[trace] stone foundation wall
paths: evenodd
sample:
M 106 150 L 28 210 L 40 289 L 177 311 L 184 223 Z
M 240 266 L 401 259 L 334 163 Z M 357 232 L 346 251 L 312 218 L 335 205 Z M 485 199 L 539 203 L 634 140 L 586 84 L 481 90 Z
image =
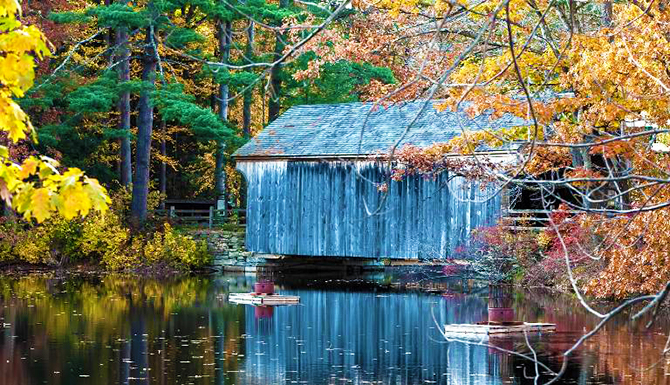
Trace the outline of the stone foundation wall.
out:
M 191 234 L 195 239 L 203 239 L 207 241 L 209 249 L 214 256 L 214 260 L 213 264 L 216 266 L 221 266 L 240 263 L 243 263 L 254 254 L 245 250 L 245 235 L 244 231 L 238 231 L 214 229 L 203 229 L 195 231 Z

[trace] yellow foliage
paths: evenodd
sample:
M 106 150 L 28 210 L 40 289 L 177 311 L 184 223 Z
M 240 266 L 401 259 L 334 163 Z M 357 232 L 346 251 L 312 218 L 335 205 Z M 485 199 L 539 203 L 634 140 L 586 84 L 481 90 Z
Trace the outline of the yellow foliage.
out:
M 12 232 L 9 237 L 0 237 L 0 261 L 18 261 L 36 264 L 61 264 L 68 261 L 78 259 L 83 256 L 79 242 L 81 227 L 81 221 L 69 221 L 59 217 L 51 219 L 43 225 L 31 227 L 17 222 L 0 224 L 0 231 Z
M 45 157 L 31 157 L 20 164 L 10 160 L 6 146 L 0 146 L 0 198 L 12 206 L 28 220 L 34 218 L 39 224 L 57 213 L 69 220 L 77 216 L 86 216 L 90 210 L 105 211 L 109 202 L 105 189 L 94 179 L 86 177 L 80 169 L 71 169 L 62 174 L 57 170 L 58 162 Z M 34 130 L 26 114 L 12 98 L 22 97 L 33 84 L 35 73 L 36 60 L 50 55 L 46 39 L 40 31 L 33 26 L 25 26 L 17 19 L 20 14 L 20 7 L 17 0 L 0 0 L 0 75 L 0 130 L 7 132 L 10 139 L 14 142 L 30 137 L 34 139 Z
M 45 228 L 41 228 L 21 238 L 14 248 L 15 253 L 19 260 L 34 264 L 47 262 L 50 258 L 50 241 Z
M 152 265 L 163 263 L 179 268 L 200 268 L 211 262 L 211 256 L 204 241 L 196 241 L 191 237 L 177 233 L 169 224 L 165 224 L 162 231 L 157 231 L 152 235 L 136 234 L 131 236 L 130 231 L 123 225 L 120 217 L 114 212 L 95 215 L 84 222 L 80 243 L 82 252 L 88 255 L 99 257 L 102 264 L 110 270 L 123 270 L 136 268 L 145 265 Z
M 17 14 L 20 14 L 21 10 L 18 0 L 0 0 L 0 17 L 13 16 Z
M 102 264 L 111 270 L 120 270 L 132 266 L 137 266 L 140 261 L 139 254 L 133 253 L 133 248 L 128 246 L 130 235 L 129 229 L 124 226 L 119 216 L 113 212 L 109 212 L 104 214 L 96 214 L 84 222 L 80 242 L 82 252 L 88 255 L 99 257 Z
M 180 233 L 166 223 L 163 228 L 152 233 L 140 233 L 134 234 L 125 226 L 122 213 L 112 210 L 104 213 L 96 212 L 83 219 L 75 218 L 53 217 L 38 225 L 12 220 L 0 222 L 0 262 L 17 262 L 60 264 L 76 260 L 98 263 L 109 270 L 116 271 L 130 270 L 157 265 L 163 265 L 179 269 L 191 269 L 200 268 L 210 263 L 212 258 L 205 241 L 199 241 Z M 117 200 L 123 200 L 124 196 L 122 192 Z M 45 193 L 38 191 L 37 197 Z
M 150 263 L 156 263 L 162 261 L 169 263 L 195 268 L 199 268 L 204 266 L 211 262 L 211 256 L 204 241 L 196 241 L 192 237 L 179 234 L 168 224 L 165 224 L 163 232 L 154 234 L 154 237 L 146 243 L 144 250 L 145 259 Z
M 540 231 L 537 236 L 537 242 L 540 247 L 544 249 L 547 249 L 550 245 L 553 240 L 553 238 L 551 234 L 550 234 L 546 231 Z

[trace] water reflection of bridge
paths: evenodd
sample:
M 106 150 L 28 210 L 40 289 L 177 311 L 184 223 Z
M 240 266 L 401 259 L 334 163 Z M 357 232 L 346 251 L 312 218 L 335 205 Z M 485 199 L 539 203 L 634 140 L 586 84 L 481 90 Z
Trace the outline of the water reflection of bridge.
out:
M 492 370 L 490 355 L 486 347 L 444 342 L 437 331 L 431 313 L 439 320 L 450 322 L 475 322 L 486 318 L 486 302 L 476 297 L 450 298 L 412 294 L 329 291 L 322 292 L 306 291 L 291 291 L 302 298 L 302 306 L 275 309 L 272 319 L 256 319 L 253 312 L 246 312 L 245 330 L 254 337 L 246 339 L 246 350 L 245 372 L 240 380 L 247 383 L 305 383 L 310 384 L 333 383 L 358 383 L 411 384 L 441 383 L 448 384 L 492 384 L 501 383 L 498 370 Z

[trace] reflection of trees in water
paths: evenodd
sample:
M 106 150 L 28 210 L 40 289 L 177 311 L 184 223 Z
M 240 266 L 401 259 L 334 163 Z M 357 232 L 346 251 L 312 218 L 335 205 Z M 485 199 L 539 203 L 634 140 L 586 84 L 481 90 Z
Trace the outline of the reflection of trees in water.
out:
M 585 378 L 595 382 L 623 384 L 670 384 L 670 377 L 665 375 L 667 371 L 662 353 L 667 336 L 664 332 L 670 324 L 667 314 L 660 315 L 655 325 L 649 330 L 645 329 L 646 320 L 633 324 L 624 316 L 614 319 L 602 330 L 584 345 L 578 354 L 571 358 L 569 368 L 564 380 Z M 568 297 L 539 291 L 520 294 L 516 301 L 516 310 L 520 319 L 535 320 L 542 322 L 552 322 L 557 324 L 557 333 L 549 335 L 541 341 L 533 344 L 542 354 L 544 362 L 548 362 L 551 368 L 559 369 L 563 353 L 572 346 L 581 335 L 595 326 L 598 320 L 586 314 L 586 310 Z M 517 346 L 518 351 L 529 352 L 528 347 Z
M 168 384 L 187 381 L 189 377 L 220 378 L 219 383 L 223 383 L 224 375 L 233 379 L 239 365 L 238 355 L 244 353 L 241 337 L 244 333 L 244 308 L 230 305 L 216 297 L 228 290 L 227 283 L 205 278 L 190 278 L 158 281 L 116 276 L 56 280 L 43 277 L 27 276 L 20 278 L 0 277 L 0 313 L 6 326 L 4 333 L 0 333 L 0 355 L 11 363 L 11 371 L 0 370 L 0 383 L 5 384 L 53 383 L 70 384 L 88 378 L 94 383 L 147 383 L 141 379 L 151 377 L 153 383 Z
M 81 382 L 80 374 L 90 376 L 90 383 L 143 383 L 132 378 L 150 378 L 153 384 L 193 383 L 262 384 L 296 381 L 318 384 L 326 382 L 341 383 L 340 378 L 362 381 L 381 381 L 385 384 L 416 384 L 434 381 L 439 384 L 493 384 L 510 383 L 510 376 L 518 383 L 533 383 L 534 364 L 485 347 L 445 342 L 434 328 L 431 309 L 442 323 L 471 323 L 487 319 L 486 293 L 464 294 L 465 285 L 456 281 L 445 286 L 443 295 L 431 295 L 363 282 L 348 291 L 344 282 L 307 290 L 304 283 L 294 284 L 287 278 L 279 291 L 301 295 L 300 306 L 274 308 L 272 314 L 257 312 L 253 308 L 227 304 L 225 294 L 230 291 L 248 291 L 254 279 L 244 276 L 194 277 L 159 281 L 118 276 L 90 277 L 64 280 L 32 276 L 20 278 L 0 278 L 0 315 L 6 327 L 0 335 L 0 382 L 4 385 L 39 383 L 69 384 Z M 623 320 L 613 322 L 571 360 L 566 380 L 630 384 L 666 384 L 668 363 L 663 361 L 651 371 L 640 371 L 656 362 L 665 341 L 663 336 L 631 327 Z M 558 333 L 530 339 L 543 362 L 556 370 L 561 363 L 560 355 L 594 322 L 566 297 L 525 292 L 515 294 L 514 309 L 519 320 L 558 323 Z M 493 341 L 506 349 L 529 353 L 525 342 L 519 338 L 506 341 Z
M 666 336 L 660 333 L 660 328 L 653 328 L 653 331 L 643 331 L 643 325 L 634 326 L 621 320 L 621 322 L 611 325 L 586 345 L 597 372 L 604 371 L 608 372 L 616 379 L 616 383 L 623 384 L 670 384 L 670 379 L 668 375 L 666 359 L 662 354 L 666 340 Z

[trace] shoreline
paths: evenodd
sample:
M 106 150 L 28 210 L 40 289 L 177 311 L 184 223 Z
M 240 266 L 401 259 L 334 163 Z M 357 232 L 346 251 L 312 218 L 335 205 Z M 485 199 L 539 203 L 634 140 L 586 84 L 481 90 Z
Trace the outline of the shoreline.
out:
M 240 265 L 222 266 L 213 265 L 197 270 L 178 269 L 167 265 L 157 265 L 119 271 L 113 271 L 96 264 L 81 263 L 64 266 L 6 262 L 0 264 L 0 275 L 11 277 L 22 277 L 32 275 L 49 275 L 59 278 L 81 275 L 100 276 L 116 274 L 161 280 L 191 276 L 204 276 L 233 274 L 256 275 L 298 276 L 318 278 L 319 276 L 330 277 L 337 275 L 354 278 L 366 275 L 383 274 L 391 276 L 398 273 L 398 279 L 385 284 L 395 289 L 412 290 L 436 293 L 447 293 L 451 291 L 439 281 L 448 281 L 462 280 L 463 286 L 476 287 L 488 286 L 484 281 L 468 274 L 460 274 L 446 275 L 443 271 L 444 266 L 467 266 L 467 262 L 461 261 L 454 263 L 437 263 L 433 261 L 421 261 L 413 260 L 384 264 L 380 261 L 357 261 L 353 265 L 350 259 L 332 259 L 325 266 L 321 265 L 322 261 L 307 257 L 299 258 L 284 256 L 273 256 L 262 261 L 257 257 L 244 266 Z M 558 286 L 522 285 L 517 282 L 512 284 L 515 290 L 524 292 L 547 291 L 561 295 L 575 296 L 571 288 L 567 289 L 562 285 Z M 615 304 L 623 300 L 611 299 L 588 298 L 592 304 Z M 407 275 L 416 276 L 410 279 L 399 277 Z M 670 308 L 665 303 L 662 308 Z
M 57 276 L 62 276 L 82 274 L 98 275 L 113 274 L 123 274 L 141 276 L 152 278 L 167 278 L 179 276 L 184 276 L 196 274 L 209 274 L 213 272 L 213 269 L 188 270 L 180 269 L 164 265 L 145 266 L 140 268 L 116 271 L 105 269 L 103 266 L 89 263 L 81 263 L 64 266 L 60 266 L 40 264 L 32 264 L 20 262 L 14 263 L 6 263 L 0 264 L 0 275 L 11 276 L 21 276 L 33 274 L 53 274 Z

